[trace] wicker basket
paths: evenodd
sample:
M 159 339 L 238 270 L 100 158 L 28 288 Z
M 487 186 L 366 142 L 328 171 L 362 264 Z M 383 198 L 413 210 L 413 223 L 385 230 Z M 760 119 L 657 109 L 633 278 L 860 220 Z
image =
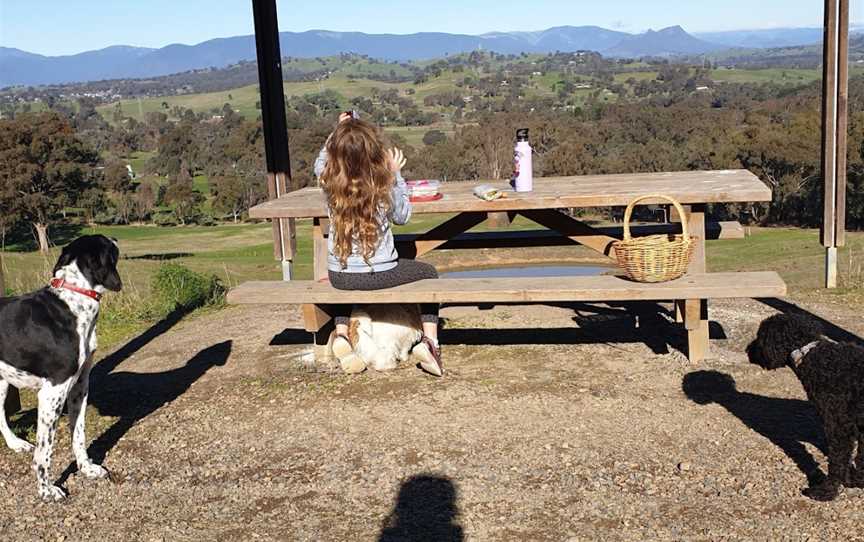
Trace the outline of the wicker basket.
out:
M 652 283 L 674 280 L 686 274 L 694 244 L 689 234 L 685 212 L 681 204 L 672 198 L 655 194 L 637 198 L 627 206 L 624 218 L 624 239 L 613 244 L 619 265 L 624 271 L 627 277 L 634 281 Z M 675 206 L 681 219 L 682 234 L 663 234 L 632 238 L 629 224 L 635 204 L 647 199 L 660 199 L 667 200 Z

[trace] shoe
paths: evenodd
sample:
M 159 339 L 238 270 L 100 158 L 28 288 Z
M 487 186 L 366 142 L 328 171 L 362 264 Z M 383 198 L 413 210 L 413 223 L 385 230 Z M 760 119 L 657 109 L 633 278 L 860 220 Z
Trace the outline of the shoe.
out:
M 333 341 L 332 348 L 333 353 L 339 361 L 343 372 L 350 374 L 354 374 L 362 372 L 366 369 L 366 363 L 356 353 L 347 337 L 338 334 Z
M 420 365 L 422 369 L 431 374 L 439 377 L 443 376 L 443 365 L 441 359 L 441 353 L 439 348 L 432 339 L 424 335 L 419 343 L 414 346 L 411 353 L 420 360 Z

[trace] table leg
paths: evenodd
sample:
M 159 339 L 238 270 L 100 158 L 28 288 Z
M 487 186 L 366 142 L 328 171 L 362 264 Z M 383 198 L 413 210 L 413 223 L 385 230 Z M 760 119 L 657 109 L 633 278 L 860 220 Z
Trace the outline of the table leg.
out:
M 688 357 L 691 363 L 699 363 L 709 356 L 709 335 L 708 300 L 689 299 L 684 301 L 684 325 L 688 335 Z M 691 234 L 695 239 L 695 246 L 689 268 L 690 273 L 706 273 L 705 236 L 705 205 L 694 205 L 689 209 L 688 226 Z
M 329 220 L 322 218 L 315 218 L 313 221 L 313 279 L 317 281 L 324 279 L 328 277 L 328 250 Z
M 501 229 L 507 228 L 511 225 L 516 213 L 514 212 L 488 212 L 487 224 L 492 228 Z
M 315 356 L 317 360 L 326 360 L 330 358 L 329 337 L 332 331 L 330 324 L 332 318 L 324 305 L 302 305 L 302 311 L 305 329 L 314 334 Z M 313 218 L 313 279 L 317 281 L 327 278 L 328 274 L 327 269 L 329 226 L 328 220 L 323 218 Z

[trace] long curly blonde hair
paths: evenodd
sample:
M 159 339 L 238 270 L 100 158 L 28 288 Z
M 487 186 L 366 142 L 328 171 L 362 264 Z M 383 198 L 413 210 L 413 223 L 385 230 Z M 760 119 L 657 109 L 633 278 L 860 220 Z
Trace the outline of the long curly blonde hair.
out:
M 327 198 L 333 223 L 334 251 L 343 268 L 347 266 L 347 260 L 353 251 L 353 244 L 357 242 L 362 257 L 368 263 L 378 246 L 382 218 L 388 215 L 392 206 L 391 191 L 395 181 L 395 176 L 391 169 L 383 138 L 375 126 L 362 120 L 350 119 L 340 123 L 329 139 L 326 145 L 328 160 L 319 180 Z

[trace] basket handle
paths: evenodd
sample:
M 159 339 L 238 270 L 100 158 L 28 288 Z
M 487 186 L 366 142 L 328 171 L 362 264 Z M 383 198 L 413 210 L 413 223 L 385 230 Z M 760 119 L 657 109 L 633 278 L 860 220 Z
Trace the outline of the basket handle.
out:
M 682 232 L 683 237 L 686 241 L 690 239 L 688 228 L 687 219 L 684 208 L 678 201 L 671 197 L 659 194 L 650 194 L 636 198 L 629 203 L 626 209 L 624 219 L 624 227 L 623 238 L 625 242 L 631 240 L 630 222 L 635 205 L 644 200 L 651 199 L 660 199 L 669 201 L 676 209 L 681 220 Z

